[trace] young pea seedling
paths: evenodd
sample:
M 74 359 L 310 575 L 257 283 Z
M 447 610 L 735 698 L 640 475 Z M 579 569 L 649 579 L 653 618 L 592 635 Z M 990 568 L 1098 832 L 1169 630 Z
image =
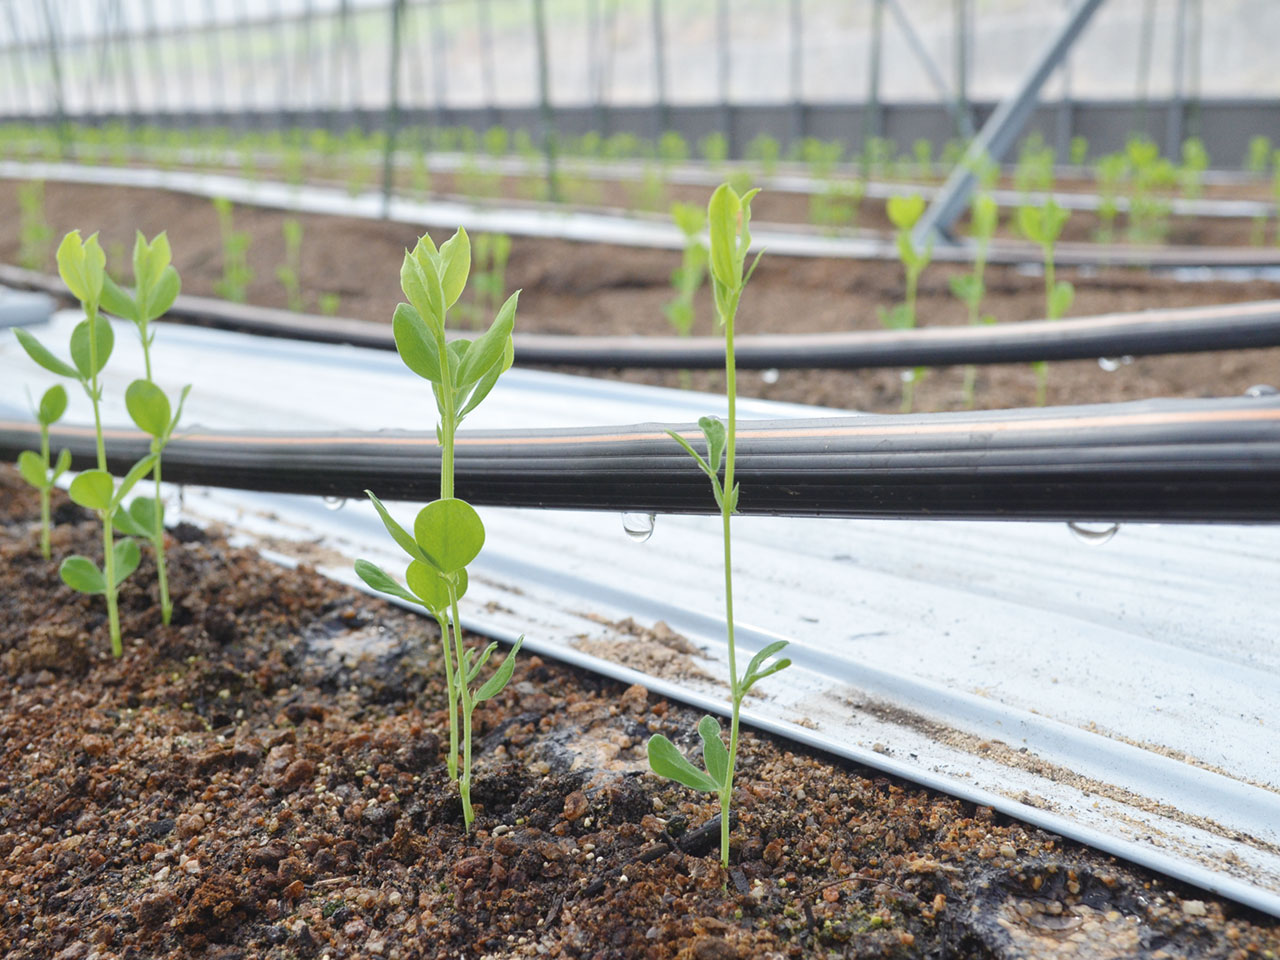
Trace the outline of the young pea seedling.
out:
M 233 224 L 232 203 L 225 198 L 215 197 L 212 201 L 217 214 L 223 251 L 223 276 L 214 285 L 215 291 L 225 299 L 235 302 L 245 302 L 248 285 L 252 282 L 254 274 L 246 259 L 251 238 L 247 232 L 235 230 Z
M 1071 213 L 1049 198 L 1043 206 L 1022 206 L 1017 211 L 1019 229 L 1023 235 L 1041 247 L 1043 255 L 1046 303 L 1046 319 L 1058 320 L 1067 312 L 1074 298 L 1074 287 L 1068 281 L 1057 281 L 1055 276 L 1054 247 Z M 1046 403 L 1048 368 L 1048 361 L 1038 361 L 1033 364 L 1037 379 L 1036 402 L 1039 407 Z
M 183 387 L 175 413 L 166 394 L 153 380 L 150 350 L 156 336 L 150 324 L 168 311 L 180 293 L 181 282 L 177 271 L 171 264 L 171 252 L 166 234 L 162 232 L 149 244 L 138 231 L 133 252 L 133 268 L 136 287 L 132 293 L 122 290 L 108 275 L 103 279 L 102 308 L 134 323 L 143 347 L 145 379 L 134 380 L 126 390 L 126 407 L 135 424 L 151 437 L 150 450 L 155 459 L 153 473 L 155 497 L 137 496 L 127 510 L 117 513 L 116 523 L 124 532 L 150 540 L 155 553 L 162 620 L 166 626 L 171 622 L 172 606 L 169 594 L 165 551 L 164 505 L 161 496 L 162 453 L 178 423 L 191 386 Z
M 56 257 L 62 280 L 81 303 L 87 318 L 76 326 L 70 338 L 71 365 L 55 356 L 24 329 L 14 331 L 24 349 L 36 363 L 55 374 L 77 380 L 91 400 L 95 420 L 97 469 L 84 471 L 73 480 L 68 491 L 73 502 L 97 512 L 103 527 L 103 565 L 101 569 L 89 558 L 77 555 L 64 559 L 59 572 L 64 582 L 74 590 L 92 595 L 101 594 L 106 598 L 112 653 L 118 657 L 123 654 L 117 603 L 118 586 L 139 565 L 141 552 L 133 539 L 114 540 L 114 519 L 127 493 L 154 467 L 155 455 L 146 456 L 131 468 L 118 487 L 107 466 L 100 411 L 102 392 L 100 377 L 114 346 L 114 337 L 109 322 L 100 314 L 105 276 L 105 255 L 95 234 L 83 242 L 78 231 L 72 231 L 61 242 Z
M 995 200 L 988 192 L 975 193 L 971 208 L 971 226 L 974 245 L 973 269 L 969 272 L 951 277 L 949 282 L 953 294 L 967 306 L 969 323 L 973 325 L 994 323 L 994 316 L 981 314 L 981 304 L 985 294 L 985 267 L 990 243 L 998 223 L 998 207 Z M 966 408 L 973 408 L 976 377 L 976 367 L 971 364 L 965 366 L 963 390 Z
M 43 271 L 47 266 L 53 234 L 45 215 L 45 187 L 43 181 L 37 180 L 20 185 L 17 193 L 20 211 L 19 224 L 19 244 L 18 261 L 21 266 L 32 270 Z
M 285 263 L 277 268 L 276 275 L 285 291 L 288 309 L 295 312 L 303 312 L 305 305 L 300 284 L 301 250 L 303 231 L 301 223 L 296 218 L 285 218 L 282 224 L 282 228 L 285 245 Z
M 753 190 L 740 197 L 727 183 L 716 190 L 709 203 L 708 220 L 710 227 L 710 269 L 717 317 L 725 332 L 725 362 L 728 408 L 727 423 L 711 416 L 699 419 L 707 454 L 705 460 L 684 437 L 670 432 L 710 480 L 714 498 L 721 511 L 727 643 L 731 701 L 731 723 L 728 749 L 722 741 L 719 721 L 705 715 L 696 727 L 702 740 L 705 770 L 699 770 L 662 734 L 651 737 L 646 748 L 652 771 L 696 790 L 718 794 L 721 812 L 721 862 L 728 869 L 730 810 L 738 745 L 741 702 L 758 681 L 791 665 L 787 659 L 769 661 L 787 646 L 787 641 L 772 642 L 754 656 L 742 676 L 737 673 L 735 637 L 730 522 L 740 494 L 735 478 L 736 428 L 736 369 L 734 349 L 734 321 L 741 296 L 760 257 L 743 273 L 751 241 L 749 227 L 751 198 L 759 191 Z
M 50 457 L 49 427 L 64 415 L 68 400 L 65 388 L 58 384 L 46 390 L 34 412 L 41 429 L 41 448 L 39 453 L 32 451 L 22 451 L 16 463 L 24 480 L 38 491 L 41 511 L 41 552 L 46 560 L 51 558 L 50 529 L 50 497 L 52 488 L 60 476 L 69 468 L 71 460 L 70 453 L 66 448 L 60 451 L 55 464 L 51 468 Z
M 519 292 L 507 299 L 487 331 L 473 341 L 445 338 L 445 318 L 464 290 L 470 267 L 470 245 L 464 229 L 438 248 L 425 234 L 411 253 L 406 253 L 401 272 L 401 286 L 409 302 L 398 305 L 393 318 L 393 333 L 400 357 L 409 369 L 431 383 L 439 416 L 437 435 L 442 449 L 440 498 L 424 507 L 418 514 L 411 534 L 396 522 L 373 493 L 366 491 L 393 539 L 411 559 L 405 574 L 407 590 L 374 564 L 360 559 L 355 566 L 356 572 L 371 588 L 425 607 L 441 628 L 450 721 L 449 773 L 459 784 L 466 828 L 469 832 L 475 814 L 470 801 L 472 715 L 477 704 L 498 694 L 509 682 L 523 638 L 519 639 L 498 670 L 474 691 L 471 685 L 497 645 L 493 643 L 477 658 L 464 646 L 457 606 L 467 587 L 466 568 L 483 546 L 485 535 L 481 519 L 469 503 L 454 496 L 454 441 L 457 426 L 488 394 L 513 361 L 512 332 Z M 462 713 L 463 765 L 458 762 L 458 707 Z
M 890 329 L 913 329 L 916 325 L 916 300 L 919 277 L 932 258 L 932 240 L 928 243 L 923 251 L 916 249 L 911 231 L 925 211 L 925 200 L 919 193 L 905 196 L 894 196 L 888 200 L 886 208 L 889 219 L 896 229 L 897 250 L 905 272 L 905 301 L 889 309 L 878 308 L 877 312 L 882 325 Z M 901 408 L 903 413 L 910 413 L 913 407 L 915 386 L 927 374 L 927 368 L 918 367 L 903 373 L 903 396 Z
M 674 203 L 671 209 L 672 218 L 685 237 L 681 265 L 672 272 L 671 283 L 675 293 L 675 298 L 663 305 L 663 310 L 670 324 L 679 336 L 690 336 L 695 319 L 695 309 L 694 300 L 706 277 L 708 258 L 708 252 L 701 239 L 701 235 L 706 225 L 706 215 L 700 208 L 681 203 Z M 691 383 L 689 371 L 682 369 L 679 373 L 681 386 L 688 389 Z

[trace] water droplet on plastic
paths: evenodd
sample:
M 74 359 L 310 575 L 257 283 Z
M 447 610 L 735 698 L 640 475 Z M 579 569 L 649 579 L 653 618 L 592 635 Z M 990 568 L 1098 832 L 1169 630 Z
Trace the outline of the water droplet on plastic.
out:
M 642 543 L 650 539 L 653 533 L 656 519 L 654 514 L 634 513 L 624 513 L 622 518 L 623 528 L 626 535 L 635 542 Z
M 1273 396 L 1280 392 L 1275 387 L 1267 384 L 1257 384 L 1251 386 L 1244 391 L 1244 396 L 1253 398 Z
M 1078 539 L 1091 546 L 1099 546 L 1108 542 L 1115 536 L 1120 527 L 1120 523 L 1110 522 L 1068 522 L 1067 526 L 1073 535 Z
M 340 510 L 347 503 L 347 498 L 343 497 L 329 496 L 325 496 L 323 499 L 324 506 L 329 510 L 334 511 Z
M 916 372 L 913 368 L 909 370 L 904 370 L 900 372 L 900 379 L 904 384 L 913 382 L 915 380 Z
M 1131 365 L 1134 361 L 1133 356 L 1126 355 L 1118 358 L 1109 358 L 1105 357 L 1097 359 L 1098 364 L 1101 369 L 1106 372 L 1114 372 L 1118 370 L 1123 366 Z
M 778 382 L 780 375 L 779 369 L 771 368 L 761 372 L 761 380 L 767 384 L 774 384 Z

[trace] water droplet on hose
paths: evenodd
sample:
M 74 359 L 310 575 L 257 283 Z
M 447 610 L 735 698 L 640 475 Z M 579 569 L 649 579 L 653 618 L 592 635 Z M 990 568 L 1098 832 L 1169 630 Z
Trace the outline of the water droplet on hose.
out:
M 778 382 L 780 375 L 779 369 L 771 368 L 761 372 L 761 380 L 766 384 L 774 384 Z
M 1244 391 L 1244 396 L 1256 398 L 1261 397 L 1274 396 L 1280 393 L 1275 387 L 1267 384 L 1257 384 L 1251 386 Z
M 622 517 L 623 528 L 626 535 L 635 542 L 642 543 L 649 540 L 653 533 L 656 519 L 654 514 L 634 513 L 624 513 Z
M 1114 372 L 1118 370 L 1123 366 L 1131 365 L 1134 361 L 1133 356 L 1126 355 L 1118 358 L 1109 358 L 1105 357 L 1097 359 L 1098 364 L 1101 369 L 1106 372 Z
M 1083 542 L 1092 546 L 1099 546 L 1108 542 L 1115 536 L 1120 527 L 1120 523 L 1094 522 L 1068 522 L 1067 526 L 1075 537 Z
M 325 496 L 323 499 L 324 506 L 329 510 L 334 511 L 340 510 L 347 503 L 347 498 L 343 497 L 329 496 Z

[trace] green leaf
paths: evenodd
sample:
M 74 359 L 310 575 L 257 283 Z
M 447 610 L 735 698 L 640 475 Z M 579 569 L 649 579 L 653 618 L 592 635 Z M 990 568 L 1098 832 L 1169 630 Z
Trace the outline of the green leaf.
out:
M 96 233 L 82 243 L 79 231 L 75 230 L 67 234 L 59 246 L 56 257 L 60 275 L 68 288 L 77 299 L 95 309 L 100 302 L 105 272 L 105 255 L 98 242 Z
M 113 576 L 116 584 L 123 582 L 138 566 L 140 562 L 140 550 L 136 541 L 130 538 L 125 538 L 113 543 Z
M 971 224 L 973 235 L 980 239 L 988 239 L 993 236 L 998 224 L 998 206 L 995 200 L 990 194 L 980 193 L 975 196 L 972 207 Z
M 119 505 L 130 490 L 154 468 L 157 458 L 156 454 L 149 454 L 133 465 L 121 482 L 111 502 L 112 507 Z
M 393 317 L 393 334 L 400 357 L 407 367 L 418 376 L 435 383 L 440 383 L 442 379 L 436 342 L 416 309 L 409 304 L 401 303 L 396 308 Z
M 444 298 L 439 277 L 430 262 L 424 267 L 415 256 L 406 254 L 401 270 L 401 287 L 409 301 L 434 334 L 439 335 L 444 330 Z
M 97 315 L 93 323 L 93 330 L 96 336 L 96 369 L 92 369 L 92 357 L 90 338 L 90 321 L 86 319 L 82 321 L 74 328 L 70 341 L 70 354 L 79 374 L 80 379 L 88 380 L 104 368 L 111 354 L 114 344 L 114 336 L 110 323 L 103 316 Z
M 452 573 L 464 568 L 478 555 L 484 544 L 485 534 L 482 521 L 472 506 L 465 501 L 457 498 L 435 500 L 420 511 L 415 521 L 414 539 L 432 566 L 444 573 Z
M 704 416 L 699 419 L 698 423 L 706 441 L 708 453 L 707 463 L 710 468 L 710 473 L 714 475 L 719 474 L 727 444 L 727 434 L 725 424 L 716 417 Z
M 1074 288 L 1072 284 L 1066 281 L 1061 281 L 1056 283 L 1050 292 L 1047 301 L 1049 319 L 1060 319 L 1070 307 L 1074 299 Z
M 490 642 L 473 664 L 470 662 L 471 649 L 464 649 L 464 661 L 468 664 L 467 668 L 464 672 L 468 684 L 477 676 L 485 663 L 486 663 L 498 646 L 498 642 Z
M 470 241 L 465 230 L 460 227 L 453 237 L 442 245 L 439 250 L 442 267 L 440 274 L 442 291 L 446 310 L 454 305 L 465 288 L 470 269 L 471 259 Z
M 410 534 L 399 524 L 394 520 L 378 498 L 370 491 L 366 489 L 365 493 L 369 497 L 380 516 L 386 528 L 396 542 L 411 558 L 426 563 L 430 562 Z
M 672 430 L 666 430 L 667 434 L 678 443 L 695 461 L 700 469 L 710 477 L 714 479 L 715 475 L 708 464 L 703 458 L 684 437 Z
M 399 584 L 379 567 L 371 562 L 359 558 L 355 563 L 354 568 L 358 576 L 369 586 L 376 591 L 403 599 L 412 603 L 421 603 L 419 599 Z
M 892 224 L 900 231 L 910 230 L 918 221 L 925 211 L 925 202 L 923 196 L 919 194 L 892 196 L 887 202 L 886 207 L 887 214 Z
M 107 471 L 93 469 L 81 473 L 71 482 L 68 493 L 73 502 L 88 509 L 105 510 L 110 508 L 114 489 L 114 479 Z
M 491 391 L 502 374 L 512 366 L 514 355 L 514 346 L 512 340 L 508 338 L 503 355 L 502 363 L 491 366 L 459 409 L 458 414 L 459 422 L 478 405 Z
M 28 484 L 40 490 L 46 489 L 49 485 L 47 466 L 40 454 L 33 451 L 22 451 L 18 456 L 17 465 L 21 475 Z
M 64 448 L 59 452 L 56 463 L 54 467 L 52 479 L 56 479 L 70 467 L 72 458 L 69 450 Z
M 77 555 L 66 558 L 62 563 L 59 570 L 60 577 L 67 586 L 79 592 L 93 595 L 106 593 L 106 582 L 104 576 L 95 563 L 87 557 Z
M 108 275 L 104 277 L 104 283 L 101 298 L 101 308 L 105 311 L 120 318 L 137 322 L 139 311 L 133 298 L 113 280 Z
M 166 437 L 171 436 L 181 417 L 186 400 L 192 388 L 192 384 L 188 384 L 183 387 L 180 396 L 178 406 L 169 424 Z
M 516 642 L 502 664 L 475 693 L 473 699 L 477 703 L 494 697 L 505 688 L 513 673 L 516 661 L 516 656 L 522 645 L 524 637 L 522 635 Z
M 163 528 L 164 515 L 163 502 L 155 498 L 144 496 L 135 497 L 127 511 L 142 531 L 136 535 L 152 537 Z
M 66 409 L 68 402 L 67 392 L 61 384 L 56 384 L 45 391 L 40 401 L 37 418 L 42 425 L 49 426 L 61 418 Z
M 727 288 L 736 291 L 741 279 L 740 272 L 736 257 L 739 219 L 742 207 L 740 199 L 729 184 L 723 184 L 715 190 L 709 203 L 707 216 L 710 233 L 710 268 L 714 277 Z
M 719 792 L 720 786 L 711 776 L 695 767 L 688 759 L 684 757 L 670 740 L 663 735 L 657 734 L 650 738 L 647 745 L 648 758 L 651 770 L 659 776 L 678 782 L 687 787 L 704 792 Z
M 717 720 L 709 715 L 704 715 L 698 723 L 698 733 L 703 742 L 704 762 L 707 772 L 720 788 L 723 788 L 727 778 L 729 758 L 728 752 L 721 738 L 721 729 Z
M 789 642 L 785 640 L 779 640 L 767 645 L 754 655 L 748 664 L 745 676 L 749 677 L 759 669 L 762 664 L 788 646 Z
M 161 272 L 154 286 L 149 292 L 145 308 L 145 316 L 148 321 L 163 316 L 173 305 L 181 290 L 181 280 L 176 268 L 167 265 Z
M 505 302 L 487 331 L 474 341 L 461 358 L 455 384 L 461 389 L 479 381 L 494 365 L 501 362 L 507 345 L 511 338 L 520 291 L 516 291 Z
M 125 534 L 150 538 L 152 534 L 151 530 L 139 523 L 131 512 L 132 504 L 129 511 L 122 507 L 115 510 L 112 516 L 112 524 L 114 528 Z
M 45 369 L 57 375 L 79 380 L 79 374 L 75 368 L 55 356 L 49 351 L 32 335 L 24 329 L 15 329 L 15 334 L 23 348 L 36 363 Z
M 889 309 L 878 307 L 877 311 L 881 324 L 888 329 L 909 329 L 915 326 L 913 311 L 905 304 L 899 304 Z
M 134 423 L 144 432 L 156 438 L 163 438 L 168 430 L 171 414 L 170 404 L 163 390 L 149 380 L 139 379 L 132 382 L 126 390 L 126 407 Z
M 703 210 L 695 205 L 676 202 L 672 204 L 670 212 L 674 222 L 686 237 L 691 240 L 697 237 L 706 225 L 707 217 Z
M 409 588 L 422 604 L 434 612 L 446 611 L 450 604 L 448 583 L 443 574 L 430 564 L 415 560 L 410 562 L 406 570 L 405 579 Z
M 757 653 L 751 660 L 743 677 L 742 684 L 744 691 L 748 690 L 760 680 L 790 666 L 791 659 L 780 659 L 766 666 L 762 666 L 771 658 L 788 646 L 788 641 L 783 640 L 771 643 Z
M 972 305 L 981 301 L 985 291 L 983 281 L 974 274 L 967 274 L 954 275 L 949 278 L 949 283 L 952 293 L 959 299 L 967 305 Z

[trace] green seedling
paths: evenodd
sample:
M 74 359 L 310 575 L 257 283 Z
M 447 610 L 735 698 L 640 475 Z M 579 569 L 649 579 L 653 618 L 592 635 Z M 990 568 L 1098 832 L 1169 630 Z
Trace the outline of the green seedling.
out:
M 1210 165 L 1210 159 L 1203 140 L 1197 137 L 1186 139 L 1182 145 L 1182 165 L 1179 171 L 1179 177 L 1183 195 L 1191 200 L 1202 196 L 1204 175 Z
M 46 269 L 51 251 L 53 232 L 45 217 L 45 195 L 44 182 L 39 180 L 22 183 L 17 192 L 19 207 L 19 244 L 18 261 L 21 266 L 30 270 L 41 271 Z
M 97 513 L 102 523 L 104 556 L 101 570 L 91 559 L 79 555 L 66 558 L 60 568 L 60 576 L 71 589 L 92 595 L 101 594 L 106 598 L 112 653 L 119 658 L 123 654 L 117 603 L 118 586 L 138 565 L 141 553 L 133 539 L 114 540 L 114 519 L 126 494 L 153 468 L 155 457 L 149 454 L 132 467 L 119 485 L 108 471 L 100 412 L 102 393 L 100 377 L 113 349 L 114 337 L 109 322 L 100 314 L 105 278 L 105 255 L 95 234 L 83 242 L 77 230 L 66 235 L 56 254 L 60 275 L 70 291 L 82 304 L 86 318 L 71 332 L 70 347 L 71 364 L 55 356 L 25 329 L 14 331 L 24 349 L 35 362 L 52 373 L 78 381 L 91 400 L 95 419 L 97 469 L 84 471 L 73 480 L 68 491 L 72 501 Z
M 707 275 L 708 252 L 701 239 L 706 223 L 706 215 L 701 208 L 676 202 L 671 209 L 672 218 L 685 237 L 681 265 L 672 272 L 671 283 L 675 293 L 675 298 L 663 305 L 663 309 L 669 323 L 679 336 L 690 336 L 695 319 L 695 298 Z M 682 388 L 688 389 L 692 383 L 689 370 L 680 370 L 679 375 Z
M 1056 280 L 1055 271 L 1054 248 L 1071 213 L 1057 204 L 1053 199 L 1048 199 L 1043 206 L 1021 206 L 1017 212 L 1019 230 L 1029 240 L 1040 246 L 1043 254 L 1046 304 L 1046 319 L 1056 321 L 1066 314 L 1074 298 L 1074 288 L 1070 282 Z M 1037 379 L 1036 402 L 1039 407 L 1045 404 L 1047 395 L 1048 361 L 1039 361 L 1033 364 Z
M 912 152 L 918 176 L 923 179 L 928 180 L 934 176 L 933 153 L 933 142 L 927 138 L 917 138 L 912 145 Z
M 684 137 L 676 131 L 668 130 L 662 134 L 657 143 L 657 153 L 659 158 L 664 164 L 669 165 L 684 163 L 689 159 L 690 151 L 688 144 Z
M 519 292 L 508 297 L 487 331 L 474 340 L 445 340 L 446 317 L 465 289 L 472 257 L 466 232 L 461 229 L 438 249 L 426 234 L 403 260 L 400 283 L 409 303 L 400 303 L 393 316 L 393 333 L 401 359 L 411 371 L 431 383 L 439 418 L 437 434 L 441 449 L 440 497 L 419 511 L 411 534 L 396 522 L 373 493 L 366 491 L 393 539 L 410 558 L 405 574 L 406 589 L 375 565 L 362 559 L 355 564 L 356 573 L 373 589 L 422 606 L 440 625 L 449 705 L 450 743 L 447 765 L 451 777 L 459 782 L 465 825 L 469 832 L 474 816 L 471 800 L 471 722 L 475 705 L 498 694 L 510 679 L 522 637 L 495 673 L 475 690 L 471 685 L 497 645 L 493 643 L 477 658 L 464 646 L 457 606 L 467 587 L 466 568 L 482 549 L 485 536 L 481 519 L 471 505 L 454 496 L 454 448 L 456 427 L 487 395 L 514 359 L 512 334 Z M 461 707 L 463 754 L 459 770 L 458 708 Z
M 877 310 L 881 325 L 889 329 L 914 329 L 917 323 L 916 304 L 919 276 L 932 260 L 932 240 L 922 251 L 916 248 L 911 232 L 925 210 L 925 200 L 920 194 L 890 197 L 886 206 L 887 215 L 896 229 L 896 243 L 900 261 L 904 267 L 905 279 L 905 301 L 888 309 L 881 307 Z M 903 395 L 901 409 L 903 413 L 910 413 L 914 405 L 915 386 L 927 374 L 927 368 L 918 367 L 902 373 Z
M 285 290 L 288 309 L 297 312 L 304 312 L 305 304 L 300 285 L 301 249 L 303 230 L 301 223 L 293 218 L 285 218 L 282 225 L 285 248 L 285 263 L 276 270 L 277 278 Z
M 1248 172 L 1260 179 L 1266 176 L 1271 162 L 1272 148 L 1271 140 L 1266 135 L 1256 135 L 1249 140 L 1245 157 L 1245 167 Z
M 1118 197 L 1127 166 L 1126 157 L 1122 154 L 1109 154 L 1099 159 L 1096 169 L 1096 175 L 1100 200 L 1098 211 L 1099 224 L 1094 238 L 1101 243 L 1112 243 L 1115 237 L 1115 222 L 1119 212 Z
M 1132 243 L 1160 243 L 1168 231 L 1168 219 L 1171 207 L 1168 201 L 1156 192 L 1161 189 L 1172 187 L 1177 182 L 1177 171 L 1171 162 L 1161 157 L 1158 145 L 1147 137 L 1134 136 L 1128 142 L 1125 149 L 1126 175 L 1129 187 L 1128 238 Z
M 762 176 L 771 177 L 776 173 L 781 156 L 781 145 L 775 137 L 763 133 L 758 135 L 749 142 L 746 149 L 746 158 L 758 165 Z
M 975 194 L 971 208 L 971 229 L 974 246 L 973 268 L 970 272 L 950 277 L 949 281 L 952 293 L 966 305 L 969 323 L 973 325 L 994 323 L 994 316 L 981 314 L 981 304 L 985 294 L 985 268 L 990 242 L 998 225 L 999 212 L 996 202 L 990 194 L 981 192 Z M 966 408 L 973 409 L 976 380 L 976 367 L 970 364 L 965 366 L 963 390 Z
M 171 252 L 166 233 L 162 233 L 149 243 L 138 231 L 133 252 L 134 291 L 125 291 L 106 275 L 102 293 L 102 308 L 135 324 L 143 350 L 145 379 L 134 380 L 126 390 L 126 407 L 135 424 L 151 437 L 150 452 L 153 458 L 154 497 L 138 496 L 114 517 L 115 525 L 126 533 L 149 539 L 155 555 L 162 621 L 166 626 L 171 622 L 172 606 L 169 594 L 165 553 L 164 505 L 161 493 L 163 452 L 176 428 L 191 386 L 183 387 L 175 412 L 164 391 L 154 382 L 150 350 L 156 336 L 151 324 L 171 308 L 180 291 L 181 283 L 177 270 L 171 265 Z
M 1089 144 L 1087 138 L 1082 135 L 1075 135 L 1070 139 L 1069 146 L 1069 159 L 1072 166 L 1079 167 L 1083 167 L 1086 163 L 1088 158 Z
M 46 560 L 51 558 L 50 529 L 50 514 L 51 490 L 61 475 L 69 468 L 71 460 L 70 452 L 64 448 L 59 453 L 55 464 L 50 465 L 50 450 L 49 427 L 59 419 L 65 411 L 68 401 L 66 390 L 60 385 L 54 385 L 44 392 L 38 406 L 33 411 L 41 430 L 41 448 L 39 453 L 32 451 L 22 451 L 17 461 L 18 468 L 23 479 L 38 491 L 41 511 L 41 552 Z
M 319 293 L 317 300 L 320 313 L 326 316 L 337 316 L 341 302 L 340 294 L 332 292 Z
M 727 423 L 710 416 L 698 420 L 706 455 L 705 460 L 686 437 L 669 432 L 710 480 L 713 496 L 721 511 L 727 644 L 730 677 L 731 719 L 728 749 L 723 743 L 719 722 L 705 715 L 697 726 L 703 745 L 704 772 L 696 767 L 661 733 L 652 737 L 646 745 L 650 767 L 657 774 L 699 791 L 717 794 L 720 802 L 721 862 L 728 869 L 730 813 L 739 736 L 740 710 L 743 699 L 757 682 L 791 665 L 788 659 L 774 659 L 787 645 L 786 641 L 773 642 L 753 656 L 742 676 L 737 671 L 734 616 L 731 541 L 731 517 L 738 503 L 739 488 L 735 480 L 736 431 L 736 369 L 734 349 L 734 321 L 742 293 L 760 258 L 744 271 L 750 245 L 750 202 L 757 191 L 753 190 L 740 197 L 727 183 L 715 190 L 706 213 L 710 229 L 710 268 L 717 318 L 725 333 L 725 365 L 728 408 Z
M 215 282 L 214 287 L 219 296 L 234 302 L 246 302 L 248 285 L 252 282 L 254 274 L 248 263 L 247 257 L 250 241 L 249 233 L 234 229 L 232 204 L 227 198 L 215 197 L 212 201 L 217 215 L 222 248 L 223 273 L 221 279 Z
M 729 156 L 729 140 L 723 133 L 713 132 L 701 138 L 698 144 L 700 154 L 713 170 L 718 170 L 722 169 Z
M 471 318 L 470 324 L 474 330 L 482 325 L 483 317 L 494 314 L 500 309 L 505 298 L 505 276 L 511 249 L 511 237 L 505 234 L 482 234 L 477 236 L 473 249 L 471 279 L 473 298 L 468 310 Z

